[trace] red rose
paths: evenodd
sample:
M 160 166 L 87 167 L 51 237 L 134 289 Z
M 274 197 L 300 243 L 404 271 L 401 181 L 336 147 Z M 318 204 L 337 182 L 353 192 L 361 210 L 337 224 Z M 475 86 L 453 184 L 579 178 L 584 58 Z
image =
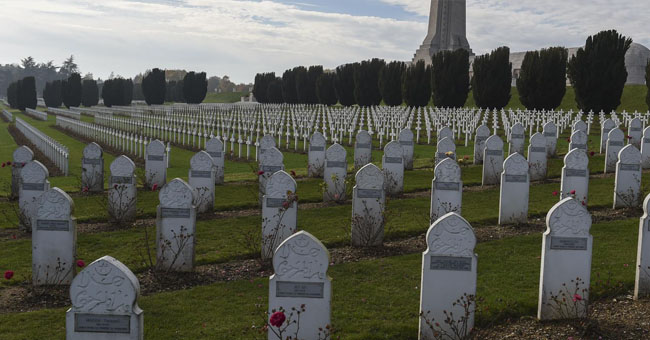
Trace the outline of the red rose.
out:
M 77 262 L 76 263 L 79 268 L 81 268 L 85 267 L 85 262 L 82 260 L 77 260 Z
M 2 163 L 2 167 L 3 169 L 6 165 L 6 163 Z
M 115 184 L 114 187 L 114 189 L 118 189 L 118 184 Z
M 156 191 L 158 187 L 158 184 L 154 184 L 152 187 L 152 191 Z
M 89 189 L 87 186 L 83 188 L 82 191 L 83 192 L 85 193 L 89 191 Z
M 576 190 L 572 190 L 571 192 L 570 190 L 570 194 L 574 195 L 575 193 L 576 195 Z
M 569 138 L 567 138 L 567 142 L 571 142 L 571 139 Z
M 558 194 L 558 192 L 557 191 L 553 191 L 552 194 L 553 196 L 557 196 Z
M 257 175 L 260 176 L 264 174 L 266 172 L 259 170 L 261 171 L 258 171 Z
M 273 313 L 270 318 L 269 323 L 273 326 L 280 328 L 286 319 L 286 317 L 284 313 L 280 311 Z
M 5 164 L 10 165 L 12 165 L 12 163 L 13 162 L 9 161 Z
M 296 175 L 295 171 L 291 170 L 291 172 L 290 172 L 293 177 L 296 177 Z
M 7 280 L 9 280 L 14 276 L 14 272 L 10 270 L 6 270 L 4 274 L 4 278 Z M 284 319 L 283 320 L 284 322 Z
M 590 156 L 594 156 L 595 154 L 594 150 L 593 152 L 592 150 L 590 153 Z
M 582 299 L 582 298 L 579 294 L 575 294 L 573 298 L 574 303 L 576 301 L 581 301 Z
M 284 201 L 283 204 L 282 203 L 284 209 L 288 209 L 289 207 L 290 206 L 288 201 Z

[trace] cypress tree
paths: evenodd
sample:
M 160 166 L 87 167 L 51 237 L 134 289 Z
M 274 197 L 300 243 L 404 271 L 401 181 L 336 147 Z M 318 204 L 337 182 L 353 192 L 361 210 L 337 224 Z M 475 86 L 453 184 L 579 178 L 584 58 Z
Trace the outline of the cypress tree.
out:
M 404 62 L 394 61 L 389 63 L 381 70 L 379 80 L 379 86 L 381 94 L 385 104 L 389 106 L 397 106 L 401 105 L 403 101 L 402 96 L 402 77 L 407 65 Z
M 62 97 L 61 92 L 62 82 L 60 79 L 55 81 L 46 83 L 45 88 L 43 92 L 43 98 L 47 107 L 51 107 L 56 108 L 60 107 L 62 104 Z
M 295 68 L 294 67 L 295 77 L 296 92 L 297 98 L 297 102 L 301 104 L 307 104 L 309 100 L 309 96 L 308 91 L 304 88 L 308 87 L 309 77 L 307 67 L 300 66 Z
M 97 105 L 99 100 L 99 92 L 96 80 L 84 80 L 82 84 L 82 106 L 89 107 Z
M 316 83 L 317 94 L 319 103 L 325 105 L 331 106 L 337 104 L 337 98 L 334 84 L 336 75 L 332 73 L 323 73 L 318 79 Z
M 267 91 L 270 83 L 276 79 L 275 72 L 269 73 L 260 73 L 256 75 L 255 79 L 255 83 L 253 89 L 253 93 L 256 99 L 260 103 L 269 103 L 268 98 Z
M 73 107 L 78 107 L 81 103 L 82 93 L 82 89 L 81 78 L 79 73 L 73 73 L 64 83 L 62 89 L 62 96 L 64 105 L 68 108 Z
M 166 96 L 166 89 L 167 85 L 165 81 L 165 71 L 155 68 L 145 75 L 142 81 L 142 92 L 144 96 L 144 99 L 148 105 L 160 105 L 164 104 Z
M 282 80 L 282 91 L 284 102 L 293 104 L 298 102 L 296 88 L 296 83 L 295 76 L 296 74 L 295 69 L 287 70 L 283 73 Z
M 337 67 L 336 72 L 335 84 L 335 88 L 338 100 L 342 106 L 350 106 L 356 104 L 356 100 L 354 94 L 355 84 L 354 80 L 354 76 L 355 70 L 359 65 L 357 62 L 352 64 L 348 64 Z
M 455 108 L 465 106 L 470 88 L 469 65 L 469 52 L 463 49 L 459 49 L 454 51 L 442 51 L 435 54 L 432 58 L 432 81 L 431 86 L 434 105 L 438 107 L 451 107 Z
M 279 77 L 269 82 L 266 93 L 267 93 L 267 98 L 269 103 L 274 103 L 278 104 L 283 102 L 283 91 L 282 78 Z
M 185 102 L 189 104 L 200 104 L 204 100 L 207 93 L 207 81 L 205 72 L 198 73 L 192 72 L 188 72 L 185 76 L 183 80 L 183 97 L 185 98 Z
M 509 60 L 510 51 L 508 47 L 500 47 L 488 54 L 476 57 L 473 64 L 473 72 L 472 85 L 473 95 L 477 106 L 486 109 L 501 109 L 507 105 L 510 99 L 511 86 L 512 80 L 512 66 Z
M 379 88 L 379 74 L 385 65 L 385 61 L 376 58 L 374 59 L 361 62 L 358 67 L 355 68 L 354 77 L 355 88 L 354 93 L 356 101 L 360 106 L 375 106 L 381 104 L 382 97 Z
M 109 80 L 105 80 L 102 87 L 101 96 L 103 100 L 104 106 L 109 107 L 110 107 L 114 104 L 113 97 L 113 87 L 114 79 L 107 79 Z
M 23 110 L 26 108 L 35 109 L 37 105 L 37 99 L 35 79 L 33 76 L 29 76 L 22 79 L 20 91 L 18 95 L 19 105 L 20 109 Z
M 9 103 L 10 107 L 15 109 L 18 108 L 19 103 L 18 102 L 19 81 L 16 81 L 11 83 L 7 89 L 7 100 Z
M 620 105 L 620 101 L 627 78 L 627 71 L 625 65 L 625 55 L 633 41 L 620 34 L 615 30 L 600 32 L 593 36 L 588 37 L 584 48 L 580 48 L 568 63 L 568 75 L 575 92 L 575 96 L 578 108 L 586 112 L 592 111 L 597 112 L 603 111 L 608 112 L 614 110 Z
M 568 54 L 567 49 L 559 46 L 539 51 L 531 51 L 526 53 L 522 64 L 520 76 L 517 80 L 517 87 L 521 103 L 529 110 L 538 109 L 553 110 L 560 105 L 566 92 L 566 69 Z
M 415 64 L 407 68 L 403 75 L 402 80 L 403 99 L 408 106 L 415 107 L 423 107 L 428 105 L 431 97 L 431 68 L 425 65 L 424 60 L 420 60 Z

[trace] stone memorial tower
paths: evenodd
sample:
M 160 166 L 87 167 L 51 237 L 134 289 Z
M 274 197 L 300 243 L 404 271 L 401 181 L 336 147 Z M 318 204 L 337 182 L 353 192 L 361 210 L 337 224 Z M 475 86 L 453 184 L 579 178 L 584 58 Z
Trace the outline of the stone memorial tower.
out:
M 431 6 L 429 22 L 428 33 L 423 43 L 416 52 L 413 61 L 414 63 L 420 60 L 425 60 L 427 65 L 431 64 L 431 56 L 440 51 L 445 50 L 449 50 L 466 49 L 473 55 L 466 36 L 466 0 L 431 0 Z

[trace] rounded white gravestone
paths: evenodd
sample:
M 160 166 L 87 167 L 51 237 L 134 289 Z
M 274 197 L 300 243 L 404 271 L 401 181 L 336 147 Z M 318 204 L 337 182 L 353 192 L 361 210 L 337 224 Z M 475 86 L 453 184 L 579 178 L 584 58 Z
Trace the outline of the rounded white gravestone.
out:
M 216 167 L 215 167 L 213 158 L 205 151 L 199 151 L 190 159 L 190 168 L 188 177 L 190 186 L 196 190 L 196 202 L 194 202 L 198 213 L 203 213 L 212 210 L 214 206 L 215 196 L 215 183 L 214 183 Z
M 66 340 L 143 340 L 143 312 L 137 304 L 140 290 L 140 286 L 136 276 L 123 264 L 110 256 L 105 256 L 88 265 L 81 273 L 74 278 L 70 287 L 70 296 L 72 307 L 66 312 Z
M 271 259 L 274 251 L 279 244 L 295 232 L 297 227 L 297 206 L 296 195 L 297 185 L 293 177 L 284 171 L 280 170 L 272 175 L 267 182 L 266 187 L 266 193 L 263 198 L 262 207 L 262 259 Z
M 276 147 L 272 147 L 268 149 L 260 149 L 265 151 L 260 154 L 259 162 L 259 166 L 260 174 L 258 177 L 259 181 L 259 197 L 261 202 L 263 194 L 265 194 L 266 184 L 269 178 L 276 172 L 284 169 L 283 158 L 283 154 Z
M 414 140 L 414 136 L 413 132 L 409 129 L 402 129 L 399 134 L 399 144 L 403 147 L 404 168 L 408 170 L 412 170 L 413 168 Z
M 323 174 L 325 163 L 325 159 L 326 141 L 323 135 L 319 132 L 314 132 L 310 139 L 309 143 L 308 162 L 308 177 L 321 177 Z
M 81 183 L 82 187 L 82 191 L 95 192 L 104 192 L 104 170 L 103 149 L 96 143 L 92 142 L 85 147 L 83 151 L 82 166 L 82 179 Z
M 27 163 L 19 168 L 20 172 L 19 176 L 19 189 L 18 194 L 21 228 L 26 231 L 31 231 L 33 226 L 32 220 L 35 208 L 37 208 L 36 201 L 43 193 L 50 189 L 50 184 L 48 180 L 49 174 L 48 170 L 43 164 L 35 160 Z
M 462 190 L 463 184 L 461 178 L 461 169 L 457 162 L 450 157 L 441 161 L 434 169 L 434 178 L 432 182 L 432 187 L 430 213 L 430 223 L 432 224 L 439 218 L 448 213 L 453 212 L 461 214 L 462 196 Z
M 617 127 L 617 126 L 612 119 L 607 119 L 602 123 L 601 128 L 601 134 L 600 153 L 601 153 L 605 152 L 609 133 L 612 130 Z
M 351 232 L 352 244 L 355 246 L 376 246 L 382 244 L 384 235 L 385 183 L 385 177 L 381 170 L 373 164 L 369 163 L 364 166 L 356 173 L 355 180 L 355 185 L 353 189 L 352 218 L 352 228 Z
M 326 152 L 326 160 L 324 174 L 325 190 L 323 194 L 323 198 L 324 202 L 335 201 L 342 201 L 346 199 L 346 183 L 345 183 L 347 172 L 346 150 L 342 146 L 337 143 L 329 147 Z
M 382 158 L 382 165 L 385 178 L 385 183 L 386 192 L 390 195 L 397 195 L 403 192 L 404 180 L 404 169 L 405 165 L 403 147 L 399 142 L 393 141 L 384 146 L 384 154 Z
M 562 168 L 561 183 L 561 191 L 560 200 L 569 197 L 573 197 L 586 205 L 588 201 L 589 171 L 588 167 L 589 159 L 584 150 L 580 149 L 572 149 L 564 158 L 564 167 Z
M 225 165 L 225 160 L 223 152 L 223 143 L 219 139 L 215 138 L 210 138 L 206 143 L 206 152 L 212 157 L 215 168 L 216 166 L 215 180 L 215 184 L 219 185 L 224 183 Z
M 623 207 L 630 208 L 639 206 L 641 198 L 641 179 L 642 175 L 641 166 L 641 154 L 633 145 L 629 144 L 620 151 L 618 155 L 618 161 L 616 167 L 614 198 L 614 209 Z
M 196 200 L 196 191 L 188 184 L 180 178 L 175 178 L 161 189 L 159 193 L 159 205 L 157 211 L 157 237 L 156 241 L 157 255 L 157 266 L 163 270 L 186 271 L 191 271 L 194 264 L 194 254 L 196 223 L 196 208 L 193 204 Z
M 499 207 L 499 224 L 523 223 L 527 222 L 529 194 L 529 165 L 526 159 L 520 153 L 516 153 L 509 156 L 504 162 L 503 168 L 504 168 L 501 178 L 500 200 Z
M 530 139 L 530 144 L 528 148 L 528 160 L 530 167 L 530 181 L 537 181 L 542 180 L 546 178 L 547 168 L 547 161 L 546 138 L 540 133 L 535 133 Z
M 643 203 L 644 214 L 640 219 L 637 251 L 636 274 L 635 281 L 634 298 L 637 299 L 650 295 L 650 214 L 650 195 L 647 195 Z
M 11 194 L 11 198 L 14 198 L 18 197 L 20 188 L 20 173 L 22 168 L 28 163 L 32 161 L 34 156 L 33 151 L 29 147 L 25 146 L 20 146 L 13 152 L 11 169 L 12 171 Z
M 474 144 L 474 164 L 483 164 L 483 155 L 485 147 L 485 143 L 487 139 L 490 135 L 490 129 L 485 125 L 481 125 L 477 128 L 476 132 Z
M 437 148 L 435 158 L 435 165 L 439 164 L 443 159 L 450 158 L 456 161 L 456 146 L 452 139 L 446 137 L 442 139 L 437 143 Z
M 516 153 L 524 154 L 525 136 L 525 129 L 521 123 L 517 122 L 511 127 L 510 132 L 510 136 L 509 155 Z
M 109 216 L 114 220 L 119 222 L 130 221 L 134 220 L 136 216 L 137 190 L 137 185 L 135 173 L 135 164 L 128 156 L 121 155 L 112 162 L 110 166 L 111 175 L 109 180 L 108 207 Z
M 500 182 L 501 174 L 503 170 L 503 163 L 504 159 L 503 152 L 503 148 L 504 144 L 500 137 L 496 135 L 492 135 L 486 140 L 483 160 L 484 159 L 482 171 L 482 186 L 498 184 Z
M 372 139 L 369 133 L 364 130 L 360 130 L 357 134 L 355 139 L 354 152 L 354 163 L 355 169 L 359 169 L 372 161 Z
M 145 169 L 145 182 L 149 189 L 155 187 L 153 186 L 162 187 L 166 182 L 166 173 L 167 169 L 166 156 L 166 148 L 164 143 L 159 140 L 153 140 L 146 146 Z
M 557 140 L 557 127 L 553 122 L 549 122 L 543 125 L 543 134 L 546 139 L 547 157 L 551 157 L 555 156 L 556 152 Z

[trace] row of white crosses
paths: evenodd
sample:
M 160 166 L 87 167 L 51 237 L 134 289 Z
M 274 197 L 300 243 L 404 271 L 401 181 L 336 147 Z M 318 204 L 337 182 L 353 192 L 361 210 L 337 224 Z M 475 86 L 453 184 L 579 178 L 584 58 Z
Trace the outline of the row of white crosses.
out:
M 69 153 L 68 148 L 29 124 L 21 119 L 16 117 L 16 128 L 40 151 L 66 176 L 68 175 L 68 169 Z
M 25 114 L 37 120 L 46 121 L 47 121 L 48 117 L 47 118 L 47 113 L 40 111 L 28 108 L 26 108 L 24 112 L 25 112 Z
M 80 120 L 81 116 L 80 112 L 64 109 L 63 109 L 48 107 L 46 111 L 57 116 L 62 116 L 73 119 Z

